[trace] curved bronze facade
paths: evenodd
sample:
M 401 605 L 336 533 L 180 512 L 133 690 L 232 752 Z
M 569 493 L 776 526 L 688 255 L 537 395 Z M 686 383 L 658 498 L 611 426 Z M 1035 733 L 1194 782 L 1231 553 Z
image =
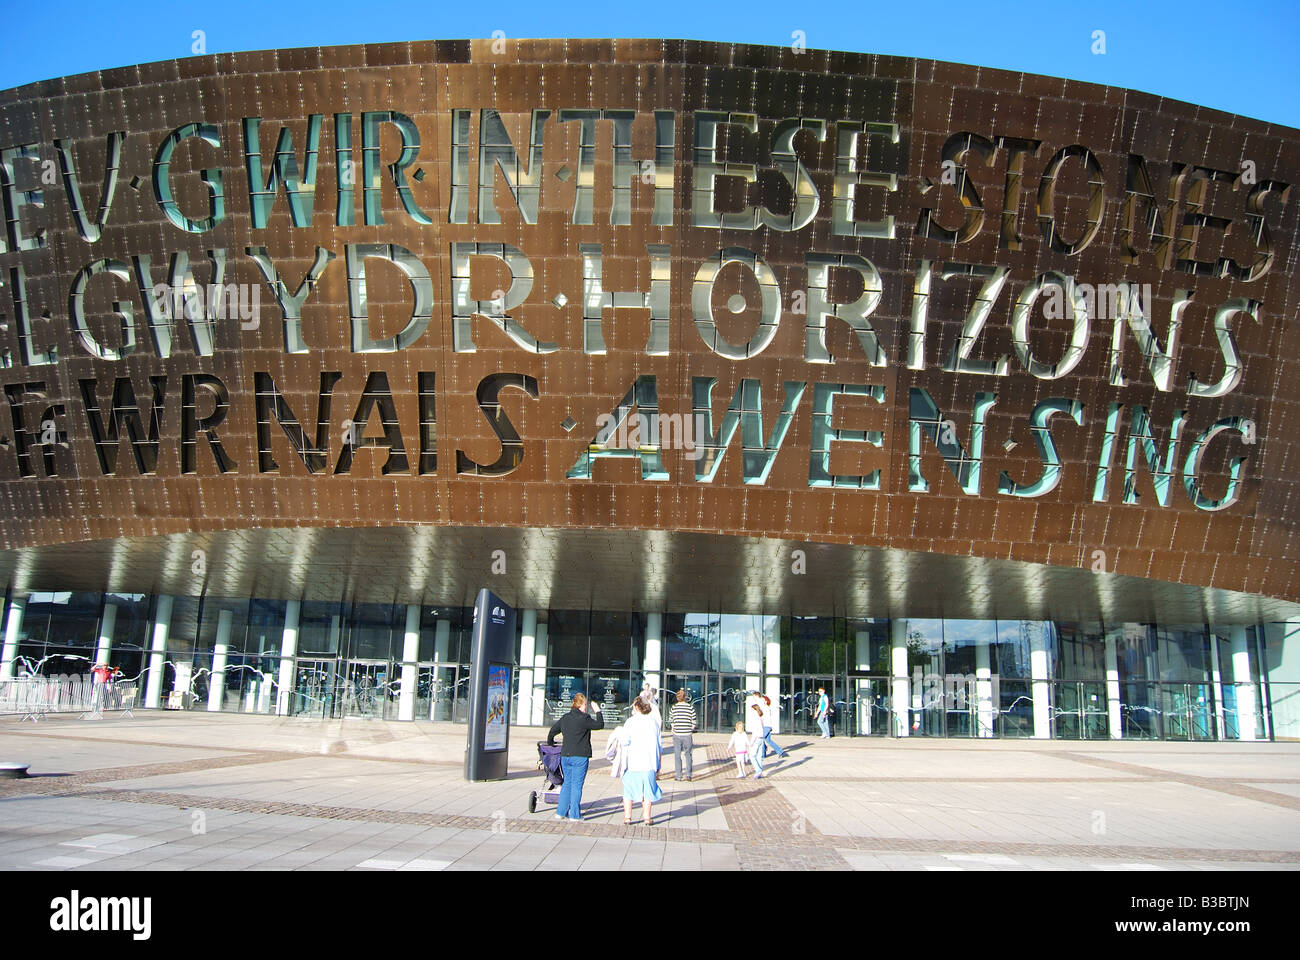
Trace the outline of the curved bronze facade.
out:
M 501 596 L 522 607 L 581 602 L 663 607 L 715 595 L 739 608 L 831 606 L 860 615 L 1181 617 L 1246 622 L 1293 617 L 1300 599 L 1295 382 L 1299 381 L 1298 131 L 1131 91 L 931 61 L 687 42 L 621 41 L 448 41 L 216 55 L 64 78 L 0 93 L 6 410 L 0 464 L 0 562 L 10 586 L 447 602 L 491 581 L 494 549 L 519 560 Z M 668 435 L 627 437 L 634 423 Z

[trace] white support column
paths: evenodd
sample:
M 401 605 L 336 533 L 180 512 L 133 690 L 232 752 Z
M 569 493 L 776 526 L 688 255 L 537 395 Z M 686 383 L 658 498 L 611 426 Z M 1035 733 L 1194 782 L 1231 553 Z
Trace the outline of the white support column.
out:
M 545 710 L 545 698 L 549 642 L 548 632 L 549 628 L 544 611 L 539 611 L 536 629 L 536 651 L 533 662 L 534 668 L 533 677 L 532 726 L 548 726 Z
M 157 710 L 160 706 L 166 648 L 173 603 L 173 597 L 162 595 L 158 597 L 152 632 L 149 662 L 147 673 L 144 707 Z
M 857 680 L 855 696 L 858 714 L 857 723 L 858 730 L 861 735 L 868 735 L 872 732 L 871 727 L 872 716 L 871 707 L 871 681 L 866 679 Z M 870 631 L 856 631 L 855 636 L 855 660 L 856 670 L 866 672 L 870 670 Z
M 1104 644 L 1105 669 L 1106 673 L 1109 731 L 1109 735 L 1112 740 L 1122 740 L 1122 716 L 1121 695 L 1115 634 L 1108 630 L 1105 635 Z
M 110 657 L 118 607 L 114 604 L 105 600 L 96 649 L 95 658 L 95 664 L 107 664 Z
M 221 609 L 219 615 L 213 653 L 212 670 L 209 683 L 208 712 L 216 712 L 222 709 L 226 685 L 225 673 L 227 664 L 229 643 L 234 613 L 228 609 Z
M 780 664 L 781 654 L 780 617 L 775 620 L 773 639 L 765 643 L 764 660 L 765 683 L 764 692 L 772 704 L 770 723 L 774 735 L 780 732 L 779 726 L 781 715 L 780 691 L 781 673 Z
M 408 604 L 406 608 L 406 617 L 401 670 L 401 682 L 399 696 L 398 719 L 404 721 L 413 721 L 418 680 L 418 669 L 417 665 L 419 642 L 420 605 Z
M 532 722 L 532 709 L 534 662 L 536 644 L 537 610 L 523 610 L 522 614 L 519 658 L 518 697 L 515 715 L 515 724 L 528 725 Z
M 648 682 L 657 690 L 661 685 L 660 672 L 662 668 L 662 637 L 663 617 L 661 613 L 648 613 L 646 619 L 646 648 L 643 666 L 644 680 Z
M 435 693 L 430 698 L 429 715 L 428 719 L 432 722 L 436 719 L 440 697 L 455 696 L 455 691 L 441 688 L 442 672 L 442 667 L 446 664 L 449 653 L 450 635 L 450 621 L 443 619 L 434 621 L 434 659 L 438 665 L 434 668 L 435 672 Z
M 1258 737 L 1256 723 L 1257 701 L 1257 691 L 1250 668 L 1250 662 L 1247 638 L 1247 628 L 1243 626 L 1234 626 L 1230 628 L 1231 634 L 1233 675 L 1236 694 L 1239 734 L 1239 739 L 1243 741 L 1255 741 Z
M 975 649 L 976 683 L 978 738 L 991 738 L 995 736 L 994 722 L 995 718 L 995 710 L 1000 710 L 1000 705 L 994 702 L 994 684 L 992 680 L 990 647 L 987 636 L 980 636 L 977 641 Z
M 294 684 L 296 649 L 300 623 L 301 601 L 291 600 L 286 603 L 285 621 L 282 637 L 275 712 L 279 716 L 286 716 L 289 712 Z
M 892 703 L 894 712 L 894 736 L 905 737 L 910 735 L 911 715 L 908 708 L 911 703 L 911 692 L 907 672 L 907 647 L 906 643 L 908 623 L 906 619 L 890 620 L 891 638 Z M 919 698 L 915 706 L 919 708 Z
M 329 642 L 329 649 L 334 651 L 337 656 L 341 651 L 342 616 L 338 614 L 333 614 L 331 620 Z
M 444 619 L 436 621 L 435 632 L 435 659 L 440 663 L 447 663 L 449 655 L 450 631 L 450 621 Z
M 26 595 L 11 597 L 6 614 L 3 651 L 0 655 L 0 679 L 11 679 L 14 675 L 14 664 L 19 646 L 19 640 L 27 599 Z
M 1226 721 L 1225 712 L 1226 706 L 1221 674 L 1219 647 L 1220 642 L 1219 637 L 1211 631 L 1210 640 L 1212 679 L 1212 690 L 1216 703 L 1214 711 L 1216 719 L 1216 734 L 1219 741 L 1226 739 Z
M 1034 728 L 1033 738 L 1038 739 L 1051 739 L 1052 735 L 1051 724 L 1049 666 L 1046 632 L 1041 623 L 1034 623 L 1031 629 L 1031 670 Z

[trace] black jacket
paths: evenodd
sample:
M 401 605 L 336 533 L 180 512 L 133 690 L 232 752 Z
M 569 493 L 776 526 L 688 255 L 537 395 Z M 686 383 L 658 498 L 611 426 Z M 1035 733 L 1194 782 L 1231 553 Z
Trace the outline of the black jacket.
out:
M 571 710 L 552 725 L 548 733 L 547 743 L 554 747 L 556 734 L 561 734 L 563 738 L 561 756 L 592 758 L 591 731 L 603 729 L 603 717 L 600 713 L 593 717 L 584 711 L 575 708 Z

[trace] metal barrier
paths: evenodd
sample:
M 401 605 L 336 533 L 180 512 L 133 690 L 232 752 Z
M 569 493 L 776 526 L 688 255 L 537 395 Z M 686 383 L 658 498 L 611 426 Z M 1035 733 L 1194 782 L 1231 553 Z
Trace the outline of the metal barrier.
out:
M 138 684 L 132 681 L 107 684 L 94 683 L 90 675 L 59 675 L 55 676 L 30 676 L 0 680 L 0 715 L 20 715 L 22 720 L 38 721 L 49 714 L 80 713 L 79 719 L 102 719 L 105 711 L 121 710 L 120 717 L 133 716 Z

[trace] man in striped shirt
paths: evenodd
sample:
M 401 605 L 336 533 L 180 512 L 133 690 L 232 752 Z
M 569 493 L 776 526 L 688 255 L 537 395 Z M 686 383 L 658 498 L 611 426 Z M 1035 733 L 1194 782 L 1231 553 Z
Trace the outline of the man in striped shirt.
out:
M 697 725 L 696 713 L 685 689 L 680 689 L 676 695 L 676 702 L 670 712 L 669 721 L 673 735 L 675 759 L 675 779 L 679 781 L 683 780 L 683 756 L 685 768 L 685 779 L 689 782 L 692 778 L 693 733 Z

